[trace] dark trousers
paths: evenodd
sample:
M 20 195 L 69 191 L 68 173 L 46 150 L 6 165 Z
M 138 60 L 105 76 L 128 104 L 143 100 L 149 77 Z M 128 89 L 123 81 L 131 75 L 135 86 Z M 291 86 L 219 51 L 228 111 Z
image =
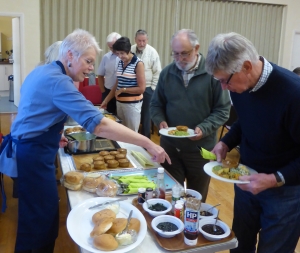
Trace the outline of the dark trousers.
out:
M 189 152 L 179 151 L 173 146 L 172 146 L 164 140 L 164 137 L 161 137 L 160 142 L 161 147 L 163 147 L 169 156 L 172 162 L 171 165 L 166 162 L 161 165 L 182 185 L 183 185 L 186 178 L 187 183 L 187 188 L 198 191 L 202 196 L 202 202 L 205 202 L 207 197 L 210 180 L 210 176 L 206 174 L 203 168 L 208 161 L 208 160 L 202 158 L 199 152 Z M 166 138 L 170 137 L 165 137 Z
M 55 242 L 53 242 L 46 246 L 38 249 L 30 250 L 20 251 L 16 251 L 13 253 L 53 253 L 54 251 Z
M 107 105 L 107 109 L 106 109 L 108 112 L 113 114 L 116 115 L 116 100 L 114 96 Z M 106 88 L 105 86 L 105 91 L 106 92 L 102 93 L 102 101 L 107 97 L 111 90 Z
M 141 112 L 141 134 L 145 136 L 150 139 L 151 135 L 151 126 L 150 107 L 150 103 L 152 96 L 154 92 L 151 87 L 147 87 L 143 95 L 143 102 Z

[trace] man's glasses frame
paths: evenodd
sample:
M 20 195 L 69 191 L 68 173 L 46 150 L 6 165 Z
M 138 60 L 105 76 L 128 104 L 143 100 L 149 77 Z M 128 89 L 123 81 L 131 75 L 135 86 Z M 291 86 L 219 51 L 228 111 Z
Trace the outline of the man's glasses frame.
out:
M 226 82 L 224 80 L 220 80 L 214 77 L 214 79 L 218 81 L 222 84 L 224 84 L 228 85 L 229 83 L 232 78 L 232 76 L 236 73 L 234 73 L 230 74 L 230 75 Z
M 190 50 L 191 51 L 180 53 L 172 52 L 171 55 L 173 58 L 179 58 L 181 55 L 182 58 L 186 58 L 189 57 L 194 49 L 194 48 Z

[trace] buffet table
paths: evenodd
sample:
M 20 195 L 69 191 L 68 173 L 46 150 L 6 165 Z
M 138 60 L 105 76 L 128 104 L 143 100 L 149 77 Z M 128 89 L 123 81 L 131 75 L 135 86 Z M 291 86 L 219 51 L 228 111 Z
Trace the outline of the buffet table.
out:
M 238 242 L 236 238 L 234 238 L 229 241 L 206 246 L 203 247 L 193 248 L 183 251 L 168 251 L 159 246 L 155 240 L 148 228 L 146 236 L 142 243 L 139 246 L 127 252 L 134 253 L 142 253 L 165 252 L 188 252 L 211 253 L 226 250 L 237 247 Z M 81 203 L 87 199 L 97 197 L 97 195 L 84 191 L 73 191 L 67 190 L 67 194 L 69 203 L 71 209 L 80 203 Z M 74 161 L 72 155 L 66 154 L 62 148 L 60 148 L 58 154 L 59 159 L 61 166 L 62 172 L 63 174 L 69 171 L 76 169 Z M 146 157 L 150 158 L 150 155 L 142 148 L 138 146 L 121 142 L 117 143 L 121 146 L 119 147 L 125 148 L 129 151 L 137 151 L 143 153 Z M 134 168 L 142 169 L 142 167 L 134 157 L 128 151 L 127 156 Z M 129 195 L 127 200 L 126 197 L 122 197 L 126 199 L 125 201 L 131 204 L 133 199 L 136 198 L 136 195 Z M 80 249 L 82 253 L 89 253 L 91 252 L 81 248 Z M 153 169 L 154 168 L 160 167 L 160 164 L 154 163 Z

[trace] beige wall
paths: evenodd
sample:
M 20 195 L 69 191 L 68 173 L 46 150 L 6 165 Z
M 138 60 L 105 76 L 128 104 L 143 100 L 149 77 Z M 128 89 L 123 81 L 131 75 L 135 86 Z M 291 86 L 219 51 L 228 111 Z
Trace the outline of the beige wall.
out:
M 21 76 L 23 81 L 27 74 L 36 66 L 39 61 L 40 57 L 40 24 L 39 26 L 40 15 L 39 0 L 0 0 L 0 5 L 1 7 L 0 12 L 0 16 L 20 17 L 20 25 L 21 49 Z
M 0 15 L 0 31 L 5 38 L 5 40 L 1 46 L 2 48 L 2 57 L 4 58 L 8 58 L 8 55 L 4 52 L 7 50 L 11 50 L 12 48 L 12 39 L 11 41 L 12 33 L 12 18 L 10 17 L 1 17 Z M 1 48 L 0 50 L 1 52 Z
M 281 44 L 280 54 L 279 61 L 279 65 L 280 65 L 290 70 L 291 62 L 291 58 L 293 42 L 293 39 L 295 31 L 300 31 L 300 17 L 299 13 L 300 9 L 300 0 L 238 0 L 244 2 L 266 3 L 275 4 L 286 5 L 285 12 L 285 17 L 283 26 L 282 30 L 283 34 Z M 269 42 L 272 43 L 272 41 Z
M 0 16 L 21 16 L 21 40 L 24 46 L 21 54 L 22 60 L 22 80 L 36 65 L 40 59 L 40 27 L 39 23 L 40 17 L 40 9 L 39 0 L 0 0 L 0 4 L 1 8 L 0 12 Z M 279 64 L 290 69 L 293 35 L 296 30 L 300 31 L 300 17 L 299 13 L 300 7 L 300 0 L 239 0 L 241 1 L 248 2 L 269 3 L 286 5 L 287 7 L 285 11 L 285 18 L 283 26 L 283 33 L 280 54 Z

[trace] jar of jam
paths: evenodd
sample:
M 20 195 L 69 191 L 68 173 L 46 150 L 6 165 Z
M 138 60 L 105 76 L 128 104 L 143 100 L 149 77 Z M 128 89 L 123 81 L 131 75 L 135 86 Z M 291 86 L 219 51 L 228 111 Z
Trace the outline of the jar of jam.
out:
M 145 192 L 146 200 L 148 200 L 153 198 L 153 188 L 149 187 L 147 188 L 146 189 L 146 194 Z
M 145 201 L 145 197 L 146 189 L 144 188 L 139 188 L 138 191 L 138 198 L 137 200 L 139 204 L 143 204 Z

